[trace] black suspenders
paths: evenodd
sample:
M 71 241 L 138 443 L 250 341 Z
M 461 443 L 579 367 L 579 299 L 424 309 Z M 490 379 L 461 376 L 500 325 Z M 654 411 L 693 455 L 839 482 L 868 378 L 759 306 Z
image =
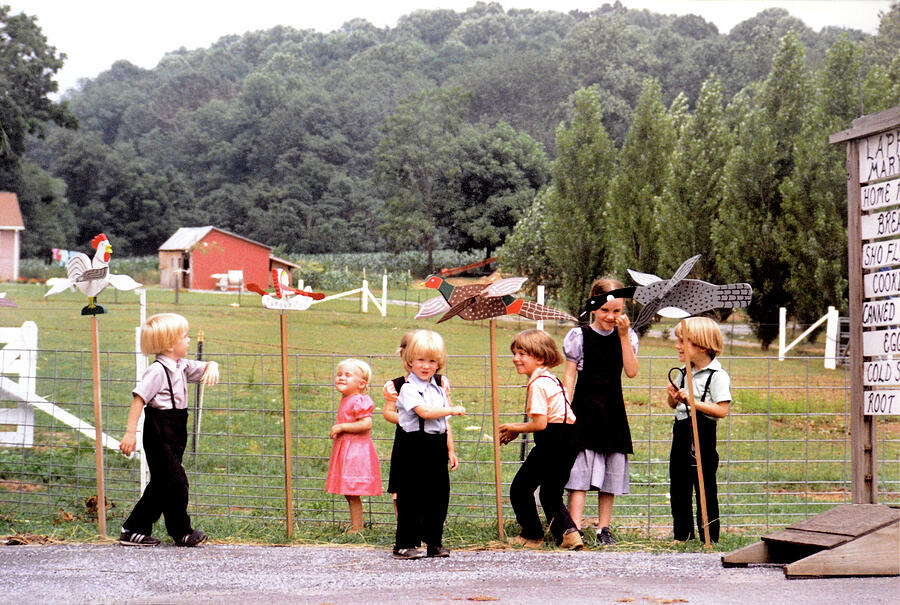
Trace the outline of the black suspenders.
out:
M 164 364 L 160 360 L 156 360 L 152 363 L 158 363 L 162 366 L 168 385 L 171 397 L 172 403 L 172 410 L 178 409 L 176 408 L 175 395 L 171 379 L 168 371 Z

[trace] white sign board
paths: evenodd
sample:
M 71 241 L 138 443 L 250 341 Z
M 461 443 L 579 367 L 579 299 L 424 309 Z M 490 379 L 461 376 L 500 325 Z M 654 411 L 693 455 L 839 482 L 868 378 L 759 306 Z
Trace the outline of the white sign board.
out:
M 863 355 L 869 357 L 896 354 L 900 354 L 900 328 L 894 328 L 892 329 L 885 329 L 866 332 L 863 332 Z
M 900 360 L 881 360 L 877 361 L 864 362 L 863 366 L 864 370 L 864 380 L 863 384 L 866 386 L 889 386 L 900 385 Z
M 861 187 L 860 206 L 862 211 L 869 211 L 890 206 L 896 204 L 900 204 L 900 178 Z
M 900 269 L 894 269 L 896 270 L 880 271 L 863 275 L 864 289 L 864 297 L 867 298 L 890 296 L 900 294 Z
M 900 265 L 900 239 L 896 239 L 866 244 L 863 246 L 862 255 L 862 269 L 873 269 L 890 266 Z
M 863 303 L 862 323 L 864 327 L 885 326 L 900 324 L 900 302 L 896 299 L 883 299 L 875 301 L 867 301 Z
M 900 414 L 900 390 L 894 389 L 890 390 L 878 390 L 864 391 L 864 415 L 883 415 Z
M 861 235 L 863 240 L 869 240 L 884 237 L 900 235 L 900 209 L 892 209 L 890 210 L 861 216 Z
M 859 178 L 860 184 L 895 176 L 900 174 L 900 125 L 890 130 L 857 140 L 859 156 Z

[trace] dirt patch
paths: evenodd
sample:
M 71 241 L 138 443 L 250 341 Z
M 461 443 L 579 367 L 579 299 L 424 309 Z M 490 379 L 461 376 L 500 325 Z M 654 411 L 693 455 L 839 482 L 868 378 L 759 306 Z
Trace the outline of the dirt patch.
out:
M 17 481 L 4 480 L 0 480 L 0 489 L 16 492 L 33 492 L 43 490 L 44 486 L 41 484 L 26 483 Z
M 22 545 L 38 545 L 59 544 L 63 543 L 46 536 L 27 532 L 24 534 L 17 533 L 13 535 L 2 537 L 0 537 L 0 544 L 11 546 Z

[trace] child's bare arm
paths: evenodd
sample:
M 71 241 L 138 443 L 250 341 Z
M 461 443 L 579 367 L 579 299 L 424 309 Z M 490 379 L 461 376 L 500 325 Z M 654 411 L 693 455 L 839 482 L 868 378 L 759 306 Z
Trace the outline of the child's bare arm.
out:
M 620 339 L 622 351 L 623 365 L 624 371 L 627 377 L 634 378 L 638 372 L 638 363 L 630 337 L 629 329 L 630 327 L 630 320 L 627 316 L 623 314 L 616 319 L 617 329 Z
M 424 419 L 437 419 L 452 415 L 455 416 L 465 415 L 466 413 L 465 407 L 461 406 L 441 407 L 436 407 L 421 405 L 414 407 L 415 414 Z
M 573 399 L 575 382 L 577 374 L 577 366 L 576 362 L 570 360 L 566 360 L 562 382 L 563 384 L 567 399 L 570 403 Z
M 384 419 L 393 424 L 399 424 L 399 419 L 398 414 L 396 406 L 396 400 L 390 400 L 386 398 L 382 413 Z
M 696 411 L 706 414 L 708 416 L 719 418 L 725 418 L 729 412 L 730 401 L 724 401 L 713 403 L 695 401 L 695 407 Z
M 541 414 L 533 414 L 528 422 L 516 423 L 508 423 L 500 425 L 499 430 L 500 440 L 500 444 L 504 445 L 515 439 L 520 433 L 530 433 L 542 431 L 546 428 L 548 419 L 547 415 Z
M 139 396 L 135 396 L 131 405 L 129 411 L 125 433 L 120 443 L 120 451 L 128 457 L 136 450 L 136 431 L 138 422 L 145 403 L 143 399 Z
M 372 425 L 372 420 L 371 416 L 368 416 L 359 420 L 351 422 L 334 424 L 331 429 L 330 436 L 333 439 L 342 432 L 353 433 L 362 433 L 371 429 Z

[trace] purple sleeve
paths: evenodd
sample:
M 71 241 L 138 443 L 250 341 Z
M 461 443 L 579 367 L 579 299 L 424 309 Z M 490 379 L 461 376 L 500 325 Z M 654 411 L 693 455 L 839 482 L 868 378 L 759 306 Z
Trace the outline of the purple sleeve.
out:
M 140 381 L 132 392 L 132 396 L 140 396 L 146 405 L 161 391 L 166 384 L 166 380 L 163 374 L 164 370 L 160 364 L 151 363 L 144 372 Z
M 185 378 L 188 383 L 199 383 L 206 369 L 208 362 L 194 360 L 184 359 L 184 372 Z
M 565 337 L 563 343 L 563 353 L 566 359 L 575 363 L 578 370 L 582 370 L 583 356 L 583 335 L 581 329 L 577 327 L 570 330 Z

